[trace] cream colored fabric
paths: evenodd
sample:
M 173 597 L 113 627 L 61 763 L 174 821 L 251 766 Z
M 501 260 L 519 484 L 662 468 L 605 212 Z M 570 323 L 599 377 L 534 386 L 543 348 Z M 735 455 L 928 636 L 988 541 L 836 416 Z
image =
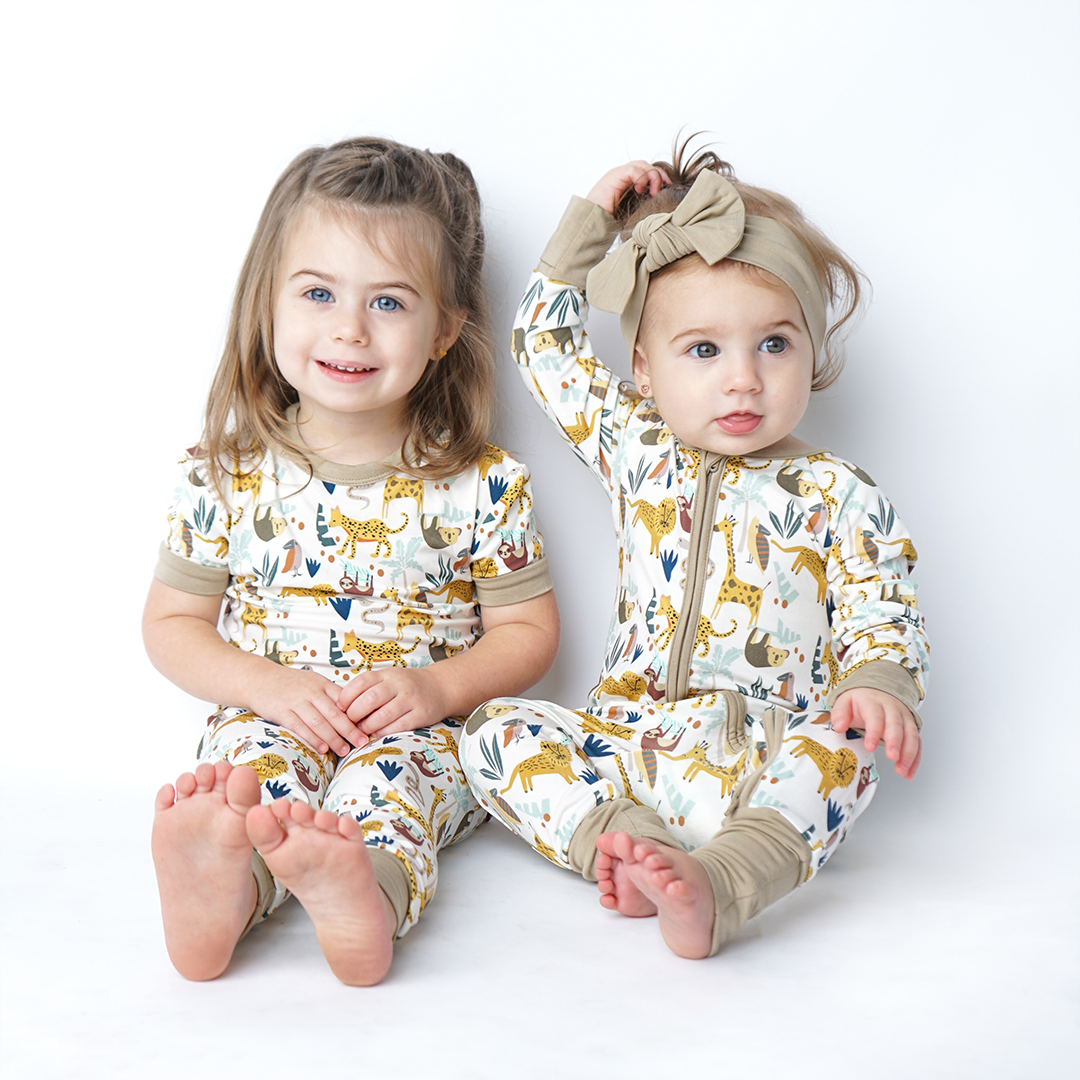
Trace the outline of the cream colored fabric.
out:
M 249 920 L 241 934 L 241 940 L 259 922 L 265 918 L 275 898 L 275 882 L 260 853 L 253 848 L 251 858 L 251 864 L 253 876 L 256 882 L 257 894 L 256 904 Z
M 898 663 L 885 659 L 874 659 L 862 667 L 857 668 L 847 675 L 841 675 L 839 682 L 830 693 L 826 703 L 830 709 L 834 706 L 837 698 L 846 691 L 861 687 L 877 689 L 889 694 L 903 703 L 910 711 L 919 731 L 923 724 L 917 710 L 920 703 L 919 690 L 909 669 Z
M 775 275 L 793 291 L 802 309 L 814 347 L 815 362 L 820 358 L 826 323 L 826 302 L 814 275 L 811 254 L 791 230 L 775 219 L 746 215 L 741 198 L 734 187 L 716 172 L 701 172 L 680 204 L 670 213 L 649 215 L 635 226 L 629 239 L 587 274 L 586 296 L 593 307 L 621 314 L 621 330 L 632 355 L 634 349 L 651 273 L 695 252 L 711 267 L 725 258 L 760 267 Z
M 811 858 L 809 846 L 800 833 L 776 811 L 766 808 L 745 810 L 731 819 L 712 840 L 691 853 L 701 863 L 709 878 L 714 897 L 714 922 L 710 956 L 716 955 L 723 944 L 749 919 L 796 888 L 806 877 Z
M 574 832 L 567 853 L 567 860 L 571 869 L 581 874 L 587 880 L 596 881 L 595 864 L 597 855 L 596 840 L 604 832 L 626 832 L 632 836 L 647 838 L 672 847 L 680 847 L 679 843 L 672 837 L 655 811 L 632 800 L 623 798 L 606 801 L 588 813 Z
M 395 934 L 401 929 L 409 909 L 410 897 L 408 873 L 401 861 L 395 856 L 384 850 L 368 847 L 368 851 L 379 887 L 386 896 L 394 909 L 397 919 Z

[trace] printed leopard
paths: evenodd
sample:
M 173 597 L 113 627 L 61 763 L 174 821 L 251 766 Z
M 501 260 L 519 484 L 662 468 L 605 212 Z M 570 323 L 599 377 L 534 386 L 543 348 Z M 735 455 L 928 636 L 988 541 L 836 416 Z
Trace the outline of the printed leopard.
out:
M 402 531 L 408 526 L 409 518 L 403 513 L 403 523 L 392 530 L 380 519 L 369 519 L 362 521 L 357 521 L 342 514 L 338 506 L 331 509 L 330 528 L 341 528 L 347 533 L 349 546 L 348 558 L 355 558 L 356 544 L 363 542 L 374 542 L 376 546 L 373 558 L 379 558 L 382 547 L 385 546 L 387 559 L 392 555 L 392 548 L 388 536 Z
M 365 670 L 370 671 L 374 663 L 391 661 L 394 666 L 407 667 L 403 656 L 415 650 L 421 642 L 417 640 L 410 648 L 404 649 L 395 642 L 370 643 L 365 641 L 350 631 L 345 631 L 342 652 L 357 651 L 364 662 Z

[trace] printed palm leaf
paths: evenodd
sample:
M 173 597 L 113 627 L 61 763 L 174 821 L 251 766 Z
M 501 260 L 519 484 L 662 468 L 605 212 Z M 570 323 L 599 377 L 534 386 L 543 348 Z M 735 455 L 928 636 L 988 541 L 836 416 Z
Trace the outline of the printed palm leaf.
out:
M 352 603 L 352 597 L 330 597 L 330 604 L 342 620 L 348 619 Z
M 572 304 L 575 315 L 580 315 L 580 306 L 576 290 L 570 289 L 562 289 L 556 296 L 549 306 L 549 315 L 560 326 L 564 325 L 569 308 Z
M 674 551 L 669 552 L 661 548 L 660 557 L 666 580 L 670 581 L 672 572 L 677 562 L 677 553 Z
M 523 297 L 518 308 L 518 315 L 521 316 L 525 314 L 538 299 L 541 295 L 544 283 L 542 280 L 536 280 L 530 286 Z
M 583 746 L 583 750 L 586 755 L 590 757 L 601 757 L 614 755 L 614 751 L 610 744 L 605 743 L 594 734 L 589 734 Z
M 481 738 L 480 743 L 482 753 L 490 769 L 480 769 L 481 774 L 486 778 L 497 781 L 503 779 L 503 767 L 501 759 L 501 752 L 498 745 L 498 736 L 492 736 L 490 746 Z
M 777 531 L 787 539 L 791 539 L 802 523 L 804 515 L 800 511 L 796 516 L 794 500 L 788 500 L 783 525 L 774 512 L 770 511 L 769 515 L 770 519 Z
M 879 533 L 884 536 L 889 534 L 892 529 L 895 522 L 895 512 L 891 504 L 886 504 L 884 500 L 879 496 L 878 500 L 879 508 L 879 512 L 877 516 L 870 514 L 867 515 Z
M 216 510 L 216 506 L 211 506 L 208 513 L 206 507 L 205 498 L 200 495 L 198 506 L 193 509 L 194 525 L 197 532 L 207 536 L 214 522 Z

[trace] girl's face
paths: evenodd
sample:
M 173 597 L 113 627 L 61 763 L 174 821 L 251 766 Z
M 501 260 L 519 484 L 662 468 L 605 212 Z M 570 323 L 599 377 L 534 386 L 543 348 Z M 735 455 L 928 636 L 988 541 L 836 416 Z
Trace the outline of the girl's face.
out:
M 281 258 L 273 319 L 274 355 L 280 374 L 299 394 L 301 431 L 308 445 L 330 447 L 362 432 L 384 446 L 387 453 L 399 446 L 407 430 L 406 399 L 430 361 L 451 344 L 455 335 L 447 334 L 433 297 L 417 277 L 374 249 L 346 219 L 308 208 L 298 217 Z
M 653 398 L 665 422 L 683 443 L 730 456 L 765 450 L 783 451 L 788 437 L 802 417 L 808 404 L 813 373 L 813 347 L 799 303 L 787 285 L 765 281 L 756 270 L 725 260 L 710 267 L 695 257 L 650 283 L 634 357 L 634 378 L 640 392 Z

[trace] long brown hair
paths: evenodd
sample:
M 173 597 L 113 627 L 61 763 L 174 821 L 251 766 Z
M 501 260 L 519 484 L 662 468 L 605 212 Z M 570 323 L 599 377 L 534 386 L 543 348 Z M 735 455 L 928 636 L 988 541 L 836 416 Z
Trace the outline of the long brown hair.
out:
M 238 278 L 225 346 L 208 398 L 201 447 L 212 484 L 223 499 L 226 479 L 254 468 L 267 449 L 274 447 L 304 454 L 284 416 L 299 396 L 281 376 L 274 361 L 273 318 L 279 263 L 293 225 L 302 211 L 312 206 L 372 222 L 371 243 L 392 242 L 397 257 L 430 285 L 442 320 L 466 317 L 460 333 L 441 361 L 431 361 L 405 402 L 410 428 L 405 441 L 415 448 L 420 460 L 408 470 L 424 478 L 443 479 L 461 472 L 479 460 L 492 425 L 496 383 L 493 335 L 482 283 L 484 243 L 479 195 L 469 167 L 455 155 L 415 149 L 381 138 L 356 138 L 304 151 L 284 170 L 267 199 Z
M 689 145 L 698 135 L 692 135 L 681 141 L 677 137 L 673 146 L 671 162 L 653 162 L 673 181 L 652 197 L 647 187 L 641 194 L 629 187 L 616 209 L 615 215 L 620 237 L 626 241 L 637 222 L 652 214 L 671 212 L 682 201 L 700 172 L 710 170 L 717 172 L 731 183 L 742 199 L 746 214 L 776 219 L 791 229 L 807 248 L 831 317 L 824 341 L 822 357 L 815 357 L 812 390 L 819 390 L 831 385 L 839 375 L 844 365 L 843 340 L 858 315 L 868 281 L 854 263 L 805 217 L 797 205 L 778 193 L 738 181 L 731 165 L 707 147 L 689 156 Z

